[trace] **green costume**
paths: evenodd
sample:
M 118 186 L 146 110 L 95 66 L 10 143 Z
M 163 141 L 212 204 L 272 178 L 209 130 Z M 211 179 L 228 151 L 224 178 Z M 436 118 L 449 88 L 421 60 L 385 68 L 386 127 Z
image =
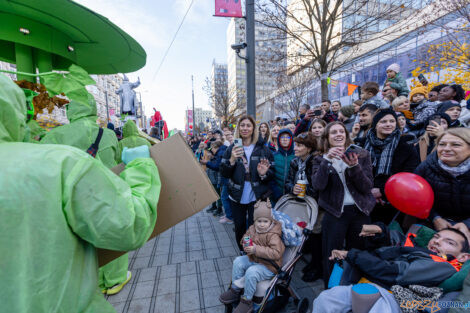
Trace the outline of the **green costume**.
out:
M 37 143 L 39 141 L 46 135 L 47 131 L 40 126 L 37 122 L 36 120 L 31 120 L 27 122 L 27 126 L 29 129 L 30 130 L 29 135 L 29 142 Z
M 53 129 L 41 140 L 41 144 L 63 144 L 75 147 L 85 152 L 95 140 L 98 134 L 99 126 L 96 122 L 97 118 L 97 110 L 94 98 L 89 94 L 89 99 L 88 103 L 84 103 L 75 101 L 71 101 L 67 106 L 67 114 L 70 124 L 63 125 Z M 108 129 L 103 129 L 103 135 L 99 145 L 99 149 L 96 158 L 101 161 L 106 167 L 111 168 L 117 165 L 118 157 L 118 144 L 116 136 L 114 132 Z
M 123 127 L 123 139 L 118 142 L 119 161 L 122 162 L 121 158 L 122 152 L 124 147 L 132 148 L 140 146 L 145 145 L 149 147 L 151 146 L 149 142 L 145 139 L 139 136 L 139 132 L 137 126 L 134 121 L 128 120 Z
M 105 300 L 98 288 L 98 261 L 95 247 L 125 251 L 133 250 L 144 244 L 152 232 L 157 216 L 156 210 L 161 186 L 158 171 L 152 159 L 138 158 L 130 162 L 119 178 L 101 163 L 82 151 L 71 146 L 34 144 L 19 142 L 24 138 L 26 111 L 24 94 L 9 78 L 0 74 L 0 158 L 2 165 L 0 180 L 0 293 L 1 311 L 19 313 L 38 312 L 115 312 L 111 305 Z

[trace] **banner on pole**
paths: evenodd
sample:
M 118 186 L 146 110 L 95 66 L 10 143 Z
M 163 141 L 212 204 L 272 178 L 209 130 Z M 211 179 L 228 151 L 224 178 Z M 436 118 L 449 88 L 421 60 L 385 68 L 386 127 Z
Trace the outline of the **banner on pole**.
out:
M 241 0 L 215 0 L 215 16 L 228 17 L 239 17 L 239 18 L 243 17 L 242 13 L 241 4 Z

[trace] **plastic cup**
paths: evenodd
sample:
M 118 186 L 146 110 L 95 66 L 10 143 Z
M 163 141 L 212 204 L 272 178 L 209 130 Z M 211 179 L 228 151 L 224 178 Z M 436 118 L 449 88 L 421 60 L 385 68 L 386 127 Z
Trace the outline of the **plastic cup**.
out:
M 305 197 L 306 193 L 307 183 L 308 185 L 308 180 L 298 180 L 297 183 L 301 188 L 302 189 L 300 193 L 296 196 L 299 198 L 303 199 Z

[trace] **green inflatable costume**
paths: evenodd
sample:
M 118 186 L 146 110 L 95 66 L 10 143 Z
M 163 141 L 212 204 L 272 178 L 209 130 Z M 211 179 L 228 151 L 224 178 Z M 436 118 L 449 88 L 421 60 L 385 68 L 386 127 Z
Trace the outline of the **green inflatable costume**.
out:
M 132 148 L 140 146 L 145 145 L 149 147 L 151 146 L 149 142 L 145 139 L 139 136 L 139 132 L 137 126 L 134 121 L 128 120 L 123 127 L 123 139 L 120 141 L 118 143 L 119 161 L 122 162 L 121 157 L 123 148 L 125 147 Z
M 23 313 L 30 312 L 115 312 L 111 305 L 102 296 L 98 287 L 98 261 L 95 247 L 125 251 L 136 249 L 145 243 L 153 230 L 157 216 L 156 210 L 161 186 L 158 171 L 153 160 L 149 158 L 138 158 L 128 163 L 119 178 L 101 163 L 82 151 L 71 146 L 35 144 L 19 142 L 24 138 L 26 113 L 25 97 L 22 91 L 6 76 L 0 74 L 0 158 L 2 165 L 0 180 L 0 304 L 9 312 Z
M 75 101 L 71 101 L 67 106 L 67 114 L 70 124 L 63 125 L 53 129 L 41 140 L 41 144 L 61 144 L 73 146 L 85 152 L 95 140 L 98 134 L 99 126 L 96 122 L 97 120 L 97 110 L 95 101 L 92 95 L 88 93 L 88 103 L 84 103 Z M 96 158 L 101 161 L 106 167 L 111 168 L 117 165 L 118 157 L 118 144 L 116 136 L 114 132 L 108 129 L 103 129 L 103 135 L 99 145 L 99 149 Z
M 42 139 L 41 144 L 60 144 L 69 145 L 85 151 L 94 143 L 98 134 L 99 126 L 96 122 L 97 118 L 97 110 L 95 101 L 92 95 L 88 93 L 88 103 L 72 101 L 67 105 L 67 114 L 70 124 L 60 126 L 52 130 Z M 99 285 L 103 292 L 115 286 L 126 282 L 131 278 L 128 275 L 128 253 L 100 268 L 99 275 Z M 99 145 L 99 149 L 96 158 L 100 160 L 106 167 L 111 168 L 115 166 L 120 159 L 120 151 L 118 147 L 118 142 L 114 132 L 106 128 L 103 131 L 103 135 Z M 121 287 L 114 291 L 119 292 Z

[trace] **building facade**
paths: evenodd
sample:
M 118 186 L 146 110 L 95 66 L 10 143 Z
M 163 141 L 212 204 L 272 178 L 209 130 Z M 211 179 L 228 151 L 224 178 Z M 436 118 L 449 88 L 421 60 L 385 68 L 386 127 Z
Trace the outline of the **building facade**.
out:
M 122 83 L 123 79 L 120 75 L 116 74 L 111 75 L 90 75 L 96 81 L 96 85 L 90 85 L 85 88 L 94 96 L 96 102 L 98 119 L 100 124 L 105 125 L 109 122 L 112 122 L 117 127 L 121 126 L 121 122 L 118 116 L 120 108 L 120 99 L 116 92 Z
M 278 88 L 277 83 L 277 74 L 282 73 L 285 66 L 286 58 L 279 58 L 279 51 L 286 51 L 286 43 L 285 36 L 277 32 L 258 23 L 255 24 L 255 33 L 256 75 L 256 98 L 259 99 L 265 97 Z M 242 109 L 236 115 L 241 114 L 246 108 L 246 65 L 245 61 L 237 56 L 231 45 L 243 43 L 246 41 L 246 33 L 245 20 L 238 18 L 232 18 L 227 29 L 227 54 L 228 92 L 231 96 L 233 103 L 237 103 Z M 245 56 L 243 49 L 239 55 Z

